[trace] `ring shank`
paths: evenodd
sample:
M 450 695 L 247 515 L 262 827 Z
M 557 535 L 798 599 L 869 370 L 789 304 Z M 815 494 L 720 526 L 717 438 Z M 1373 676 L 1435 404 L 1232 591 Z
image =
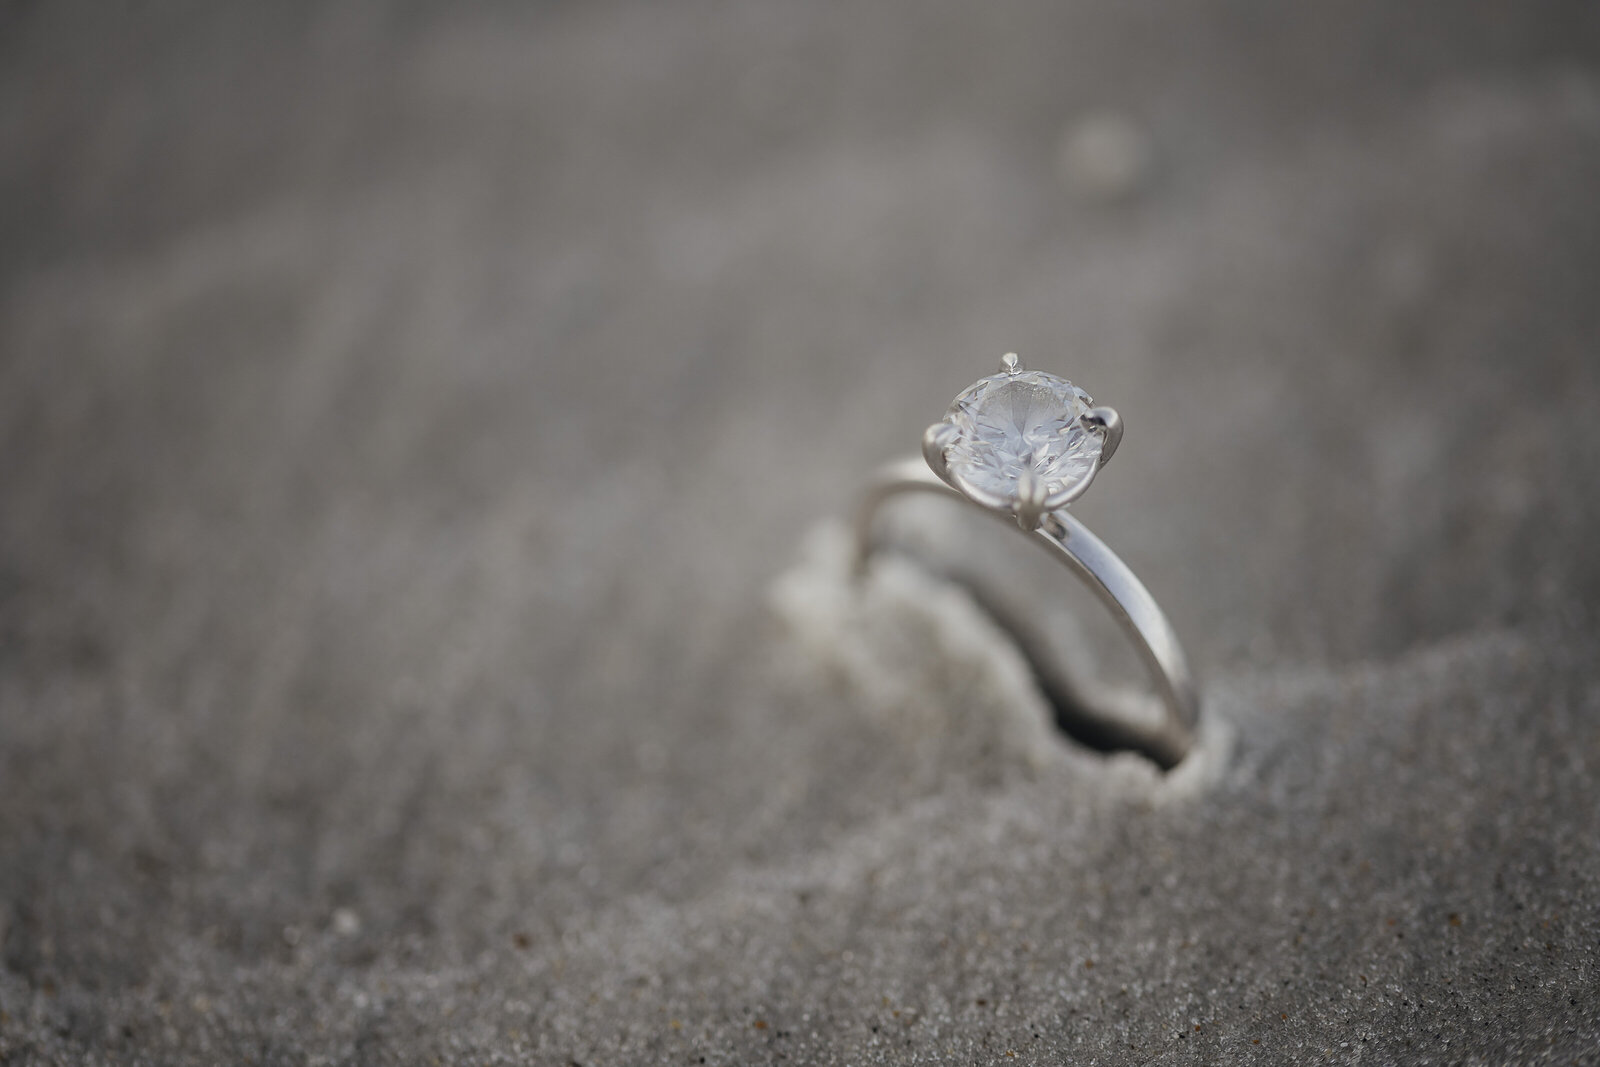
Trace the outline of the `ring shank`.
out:
M 1026 535 L 1066 565 L 1106 605 L 1136 648 L 1150 676 L 1164 713 L 1159 728 L 1129 723 L 1127 714 L 1091 693 L 1074 691 L 1099 731 L 1122 739 L 1111 747 L 1139 749 L 1166 768 L 1176 765 L 1191 747 L 1199 712 L 1198 689 L 1174 630 L 1143 584 L 1109 548 L 1063 508 L 1046 516 L 1038 530 Z M 1005 521 L 1015 530 L 1010 518 L 978 505 L 938 478 L 920 458 L 895 463 L 883 468 L 862 499 L 856 520 L 857 568 L 864 566 L 875 547 L 870 531 L 882 504 L 904 493 L 931 493 L 960 501 Z M 1044 666 L 1030 653 L 1037 673 L 1044 674 Z M 1023 635 L 1012 631 L 1025 646 Z

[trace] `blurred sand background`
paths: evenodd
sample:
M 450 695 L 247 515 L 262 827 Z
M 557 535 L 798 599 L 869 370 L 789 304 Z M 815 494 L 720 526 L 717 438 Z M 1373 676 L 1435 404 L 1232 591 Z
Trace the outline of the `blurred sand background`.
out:
M 1600 1027 L 1600 7 L 1584 2 L 1077 3 L 736 3 L 0 5 L 0 1061 L 6 1064 L 1596 1062 Z M 906 724 L 1018 723 L 1037 711 L 982 628 L 882 609 L 955 639 L 947 665 L 886 695 L 827 661 L 779 610 L 811 531 L 1007 349 L 1080 382 L 1127 420 L 1118 461 L 1076 510 L 1144 577 L 1184 635 L 1227 743 L 1184 782 L 1058 743 L 1047 759 L 907 740 Z

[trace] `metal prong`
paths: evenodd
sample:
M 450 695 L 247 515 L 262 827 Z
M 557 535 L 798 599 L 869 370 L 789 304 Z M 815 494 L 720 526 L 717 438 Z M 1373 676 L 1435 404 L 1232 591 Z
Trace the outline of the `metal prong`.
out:
M 1030 533 L 1038 529 L 1045 514 L 1045 502 L 1048 494 L 1046 484 L 1031 467 L 1024 467 L 1019 475 L 1017 484 L 1018 498 L 1015 508 L 1015 514 L 1018 524 L 1024 532 Z
M 1025 369 L 1017 353 L 1011 352 L 1003 355 L 1000 360 L 1000 372 L 1013 375 L 1020 373 Z
M 1087 428 L 1104 430 L 1104 441 L 1098 462 L 1098 467 L 1102 467 L 1110 462 L 1120 443 L 1123 431 L 1122 423 L 1118 412 L 1111 407 L 1101 406 L 1092 409 L 1083 416 L 1081 420 Z
M 960 432 L 949 422 L 939 422 L 928 427 L 924 433 L 922 441 L 922 449 L 924 457 L 930 468 L 940 479 L 948 483 L 950 481 L 946 459 L 946 452 Z

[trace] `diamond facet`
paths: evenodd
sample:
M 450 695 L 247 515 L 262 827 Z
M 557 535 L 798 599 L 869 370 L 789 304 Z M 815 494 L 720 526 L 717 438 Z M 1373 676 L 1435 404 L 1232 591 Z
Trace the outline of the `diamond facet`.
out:
M 1022 371 L 986 376 L 958 396 L 945 417 L 957 434 L 944 455 L 950 477 L 968 494 L 1008 506 L 1022 500 L 1027 485 L 1018 486 L 1026 470 L 1043 485 L 1046 496 L 1056 496 L 1084 484 L 1094 475 L 1104 442 L 1104 434 L 1085 426 L 1083 419 L 1094 403 L 1087 393 L 1065 379 L 1042 372 Z

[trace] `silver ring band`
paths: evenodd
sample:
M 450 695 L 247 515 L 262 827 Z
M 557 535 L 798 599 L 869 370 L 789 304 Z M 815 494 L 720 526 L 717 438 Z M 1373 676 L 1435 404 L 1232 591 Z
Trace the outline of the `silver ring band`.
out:
M 1105 747 L 1139 750 L 1166 769 L 1176 765 L 1191 748 L 1199 715 L 1199 695 L 1185 655 L 1170 623 L 1140 580 L 1105 544 L 1062 507 L 1041 516 L 1038 527 L 1026 535 L 1061 561 L 1108 607 L 1137 649 L 1149 673 L 1164 713 L 1158 725 L 1136 723 L 1112 702 L 1053 675 L 1052 666 L 1038 657 L 1037 646 L 1022 629 L 1002 618 L 997 620 L 1015 636 L 1043 685 L 1071 690 L 1074 710 L 1088 730 L 1111 740 Z M 870 534 L 882 504 L 904 493 L 928 492 L 966 502 L 1017 530 L 1018 523 L 972 499 L 939 478 L 921 458 L 894 463 L 882 469 L 862 499 L 855 524 L 858 571 L 864 567 L 877 545 Z M 1063 703 L 1056 699 L 1059 716 Z

